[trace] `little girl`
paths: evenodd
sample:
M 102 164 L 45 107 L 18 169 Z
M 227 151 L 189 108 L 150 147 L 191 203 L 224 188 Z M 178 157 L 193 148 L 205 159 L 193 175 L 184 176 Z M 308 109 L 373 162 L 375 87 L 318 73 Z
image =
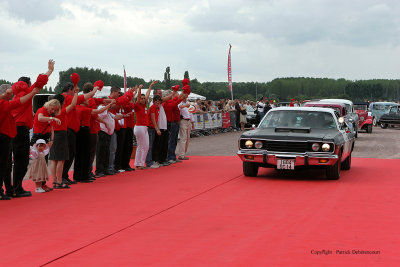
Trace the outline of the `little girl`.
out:
M 27 177 L 28 177 L 34 182 L 36 187 L 35 192 L 40 193 L 49 192 L 42 188 L 42 182 L 45 182 L 49 180 L 48 168 L 46 162 L 45 157 L 49 152 L 52 143 L 46 144 L 46 141 L 42 139 L 38 139 L 35 144 L 31 147 L 30 156 L 32 160 L 27 173 Z

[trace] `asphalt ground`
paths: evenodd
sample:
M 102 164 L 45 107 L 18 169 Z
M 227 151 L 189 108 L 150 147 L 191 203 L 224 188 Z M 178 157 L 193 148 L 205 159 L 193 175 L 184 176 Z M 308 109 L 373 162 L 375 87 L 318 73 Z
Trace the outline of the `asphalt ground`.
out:
M 394 159 L 400 159 L 400 128 L 392 128 L 382 129 L 379 127 L 374 127 L 372 133 L 360 132 L 356 141 L 352 157 L 369 158 Z M 211 136 L 207 136 L 191 138 L 187 156 L 195 155 L 198 156 L 229 156 L 236 155 L 238 148 L 237 142 L 242 132 L 240 131 L 236 132 L 221 133 Z

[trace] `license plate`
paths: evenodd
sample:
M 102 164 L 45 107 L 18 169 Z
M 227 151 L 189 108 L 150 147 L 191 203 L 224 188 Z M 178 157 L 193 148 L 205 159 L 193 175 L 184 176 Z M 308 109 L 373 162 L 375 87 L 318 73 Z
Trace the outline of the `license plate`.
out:
M 277 159 L 277 169 L 290 170 L 294 170 L 295 164 L 295 159 Z

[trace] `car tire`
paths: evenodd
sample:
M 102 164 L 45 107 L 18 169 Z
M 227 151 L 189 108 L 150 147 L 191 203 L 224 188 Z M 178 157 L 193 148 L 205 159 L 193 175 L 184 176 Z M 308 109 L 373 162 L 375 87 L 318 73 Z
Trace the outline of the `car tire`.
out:
M 351 166 L 351 153 L 343 162 L 341 168 L 343 170 L 350 170 Z
M 338 180 L 340 178 L 341 170 L 341 154 L 339 154 L 338 160 L 335 165 L 331 166 L 329 166 L 326 170 L 326 175 L 328 180 Z
M 243 172 L 245 176 L 250 177 L 256 177 L 258 173 L 258 170 L 259 166 L 254 163 L 250 162 L 243 162 Z
M 370 125 L 367 125 L 367 133 L 372 133 L 372 124 L 368 124 Z
M 373 126 L 377 126 L 377 121 L 375 117 L 373 117 Z
M 388 126 L 388 124 L 382 123 L 380 123 L 380 125 L 382 129 L 386 129 Z

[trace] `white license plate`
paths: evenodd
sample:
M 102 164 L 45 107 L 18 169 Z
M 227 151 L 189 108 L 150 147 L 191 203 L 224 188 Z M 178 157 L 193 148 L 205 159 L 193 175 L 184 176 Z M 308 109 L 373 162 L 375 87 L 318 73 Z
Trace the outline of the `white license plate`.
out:
M 277 169 L 290 170 L 294 170 L 295 164 L 295 159 L 277 159 Z

